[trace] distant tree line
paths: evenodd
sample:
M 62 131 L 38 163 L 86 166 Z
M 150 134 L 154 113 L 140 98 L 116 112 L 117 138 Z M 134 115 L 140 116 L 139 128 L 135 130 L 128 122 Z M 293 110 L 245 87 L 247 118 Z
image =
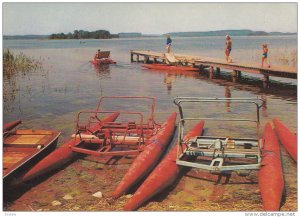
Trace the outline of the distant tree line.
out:
M 70 32 L 66 34 L 62 33 L 54 34 L 52 34 L 48 37 L 51 39 L 105 39 L 118 38 L 119 36 L 115 34 L 110 34 L 110 32 L 105 30 L 99 30 L 91 32 L 82 30 L 76 30 L 72 33 Z

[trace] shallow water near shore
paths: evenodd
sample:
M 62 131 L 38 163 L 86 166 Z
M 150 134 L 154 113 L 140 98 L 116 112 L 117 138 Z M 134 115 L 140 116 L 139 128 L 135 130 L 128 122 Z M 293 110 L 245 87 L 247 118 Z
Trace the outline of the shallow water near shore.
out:
M 82 44 L 77 40 L 4 40 L 3 47 L 16 54 L 22 52 L 27 55 L 42 60 L 44 70 L 39 72 L 31 72 L 3 78 L 3 118 L 5 122 L 22 119 L 22 128 L 51 129 L 62 131 L 62 135 L 59 140 L 59 146 L 74 133 L 76 113 L 81 110 L 95 109 L 100 96 L 116 95 L 153 96 L 157 97 L 155 116 L 157 122 L 162 123 L 172 112 L 177 110 L 172 100 L 177 96 L 226 97 L 258 97 L 263 103 L 261 114 L 261 128 L 276 116 L 293 131 L 297 132 L 297 80 L 272 78 L 269 89 L 263 89 L 260 76 L 243 73 L 243 79 L 234 83 L 226 72 L 222 72 L 220 78 L 210 79 L 204 74 L 196 72 L 168 72 L 148 70 L 142 67 L 140 63 L 130 63 L 130 50 L 145 49 L 163 52 L 165 38 L 149 38 L 142 39 L 82 40 Z M 75 162 L 56 173 L 44 178 L 44 182 L 35 183 L 15 198 L 8 198 L 5 204 L 5 210 L 39 210 L 43 211 L 64 210 L 82 211 L 91 210 L 121 210 L 129 195 L 125 196 L 116 201 L 109 201 L 110 195 L 129 167 L 133 158 L 122 158 L 106 164 L 105 161 L 88 157 Z M 247 177 L 232 176 L 225 185 L 224 176 L 221 183 L 217 183 L 217 177 L 209 174 L 203 174 L 196 170 L 190 170 L 183 174 L 177 185 L 154 198 L 152 201 L 139 210 L 180 210 L 219 211 L 263 211 L 255 172 Z M 269 44 L 271 64 L 296 66 L 297 38 L 293 36 L 283 37 L 233 37 L 233 59 L 253 62 L 260 61 L 261 44 L 265 42 Z M 223 58 L 224 37 L 218 37 L 202 38 L 174 38 L 173 52 Z M 187 115 L 205 117 L 232 116 L 255 118 L 255 108 L 225 103 L 214 105 L 187 105 Z M 297 166 L 282 148 L 282 161 L 286 186 L 284 199 L 281 210 L 286 211 L 297 211 Z M 255 136 L 255 126 L 249 124 L 243 125 L 209 122 L 205 123 L 205 135 Z M 116 65 L 96 67 L 89 63 L 98 48 L 111 51 L 111 57 L 117 61 Z M 131 104 L 116 102 L 107 109 L 126 107 L 130 108 Z M 91 195 L 100 190 L 105 197 L 98 199 Z M 54 206 L 50 203 L 55 200 L 61 201 L 62 205 Z M 71 195 L 73 199 L 67 200 L 62 199 L 66 194 Z M 189 124 L 187 130 L 194 124 Z

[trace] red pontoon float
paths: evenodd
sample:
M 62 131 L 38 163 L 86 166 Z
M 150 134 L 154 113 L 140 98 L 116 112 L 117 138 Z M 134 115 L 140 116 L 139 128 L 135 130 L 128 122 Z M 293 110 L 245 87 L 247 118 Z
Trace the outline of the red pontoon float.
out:
M 124 207 L 124 210 L 129 211 L 135 210 L 149 200 L 154 196 L 158 194 L 174 183 L 183 167 L 176 165 L 177 153 L 177 146 L 174 146 L 170 151 L 158 165 L 137 190 Z M 188 141 L 190 139 L 198 136 L 202 134 L 203 127 L 204 125 L 204 121 L 200 121 L 194 128 L 190 130 L 188 134 L 184 137 L 184 141 Z
M 263 139 L 264 143 L 262 149 L 262 157 L 261 168 L 258 175 L 259 181 L 259 187 L 261 194 L 264 209 L 267 211 L 277 211 L 280 209 L 281 199 L 283 193 L 284 185 L 283 175 L 281 161 L 279 145 L 274 131 L 272 128 L 270 123 L 267 123 L 264 130 Z
M 273 119 L 274 126 L 278 136 L 281 143 L 285 148 L 294 161 L 297 162 L 297 136 L 288 129 L 282 122 L 277 119 Z

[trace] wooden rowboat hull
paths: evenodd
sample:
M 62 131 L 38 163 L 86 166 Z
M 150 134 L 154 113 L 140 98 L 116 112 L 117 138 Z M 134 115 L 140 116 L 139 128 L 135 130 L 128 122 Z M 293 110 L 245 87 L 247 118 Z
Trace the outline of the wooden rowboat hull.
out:
M 264 143 L 262 150 L 262 165 L 258 175 L 259 187 L 261 194 L 264 209 L 267 211 L 277 211 L 280 209 L 280 205 L 284 186 L 284 182 L 283 177 L 279 145 L 274 131 L 272 128 L 270 123 L 267 123 L 265 128 L 263 137 Z
M 5 189 L 9 189 L 19 183 L 23 175 L 27 172 L 35 165 L 44 158 L 56 148 L 60 132 L 53 131 L 47 130 L 16 130 L 6 135 L 4 139 L 3 146 L 3 183 Z
M 178 71 L 197 71 L 200 69 L 192 67 L 188 66 L 175 66 L 163 64 L 143 64 L 142 66 L 149 69 L 160 70 Z
M 113 198 L 116 199 L 124 194 L 134 185 L 150 173 L 157 164 L 172 138 L 174 132 L 176 119 L 176 113 L 174 112 L 161 127 L 159 130 L 159 132 L 148 140 L 148 143 L 143 151 L 137 157 L 134 161 L 121 181 L 118 185 L 113 194 Z
M 297 162 L 297 136 L 288 129 L 282 122 L 277 119 L 273 119 L 274 126 L 278 136 L 281 143 L 285 148 L 294 161 Z
M 141 206 L 146 202 L 159 193 L 174 183 L 178 176 L 182 168 L 176 164 L 177 154 L 177 146 L 174 146 L 166 156 L 156 167 L 150 174 L 147 178 L 130 199 L 124 207 L 124 210 L 128 211 L 135 210 Z M 200 121 L 194 128 L 190 130 L 188 134 L 183 139 L 186 140 L 193 137 L 198 136 L 202 134 L 203 127 L 204 125 L 204 121 Z

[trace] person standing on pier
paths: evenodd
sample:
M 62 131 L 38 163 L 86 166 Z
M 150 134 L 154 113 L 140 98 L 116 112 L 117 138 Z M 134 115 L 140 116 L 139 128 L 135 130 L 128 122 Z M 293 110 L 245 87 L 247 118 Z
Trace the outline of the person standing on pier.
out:
M 171 34 L 167 34 L 166 37 L 167 37 L 166 46 L 167 53 L 170 53 L 171 49 L 172 38 L 171 40 L 170 35 Z
M 229 35 L 226 35 L 226 44 L 225 53 L 226 61 L 227 63 L 231 62 L 230 63 L 232 62 L 232 58 L 230 56 L 231 51 L 232 47 L 232 44 L 231 39 Z
M 265 66 L 264 65 L 264 61 L 265 62 L 267 63 L 267 67 L 270 68 L 270 64 L 267 58 L 268 58 L 268 49 L 267 44 L 262 44 L 263 53 L 262 56 L 262 62 L 261 67 Z

